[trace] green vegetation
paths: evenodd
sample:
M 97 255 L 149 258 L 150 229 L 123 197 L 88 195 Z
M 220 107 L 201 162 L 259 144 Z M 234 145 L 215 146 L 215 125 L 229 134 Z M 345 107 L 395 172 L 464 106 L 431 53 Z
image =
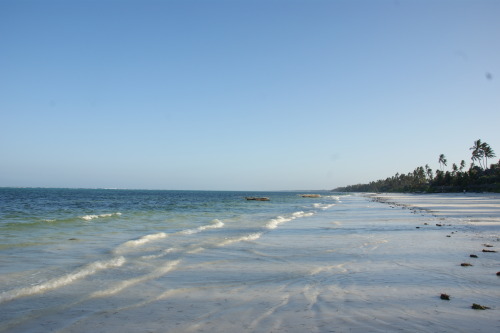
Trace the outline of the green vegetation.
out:
M 492 148 L 487 143 L 480 140 L 476 140 L 471 148 L 472 154 L 469 170 L 464 171 L 466 163 L 463 159 L 458 167 L 454 162 L 450 171 L 443 171 L 447 164 L 447 160 L 444 154 L 440 154 L 438 161 L 440 165 L 440 170 L 433 171 L 428 165 L 418 167 L 412 172 L 405 174 L 398 173 L 394 176 L 381 180 L 374 181 L 367 184 L 350 185 L 350 186 L 336 188 L 334 191 L 347 192 L 452 192 L 471 191 L 482 192 L 486 191 L 491 192 L 500 192 L 500 161 L 487 167 L 488 161 L 496 156 Z

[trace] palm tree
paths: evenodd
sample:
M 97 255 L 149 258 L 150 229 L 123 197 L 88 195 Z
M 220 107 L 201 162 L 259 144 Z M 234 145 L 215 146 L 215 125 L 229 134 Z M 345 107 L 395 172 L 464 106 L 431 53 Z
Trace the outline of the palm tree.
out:
M 463 159 L 460 164 L 460 169 L 459 167 L 460 172 L 462 172 L 466 165 L 465 161 Z
M 483 143 L 482 144 L 483 156 L 485 160 L 484 166 L 485 164 L 485 169 L 487 168 L 487 164 L 488 158 L 492 158 L 496 156 L 492 148 L 485 142 Z
M 474 141 L 474 144 L 471 148 L 470 146 L 470 150 L 472 150 L 472 155 L 471 160 L 474 162 L 472 163 L 473 165 L 475 160 L 479 161 L 480 166 L 482 167 L 481 160 L 484 154 L 483 148 L 483 144 L 479 138 L 478 140 Z
M 430 168 L 426 163 L 425 168 L 427 175 L 429 181 L 432 181 L 433 177 L 433 172 L 431 168 Z
M 438 161 L 441 166 L 442 171 L 445 165 L 446 167 L 447 165 L 447 161 L 444 154 L 441 154 L 439 157 L 439 161 Z
M 477 160 L 478 161 L 481 168 L 486 169 L 487 169 L 488 159 L 488 158 L 492 158 L 496 156 L 492 148 L 486 142 L 482 142 L 479 138 L 478 140 L 474 141 L 474 145 L 469 149 L 472 150 L 472 156 L 471 158 L 473 162 Z

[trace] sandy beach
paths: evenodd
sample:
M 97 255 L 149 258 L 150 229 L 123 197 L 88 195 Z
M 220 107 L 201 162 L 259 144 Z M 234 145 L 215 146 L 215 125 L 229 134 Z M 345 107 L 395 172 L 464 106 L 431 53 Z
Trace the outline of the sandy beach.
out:
M 427 321 L 427 325 L 418 329 L 424 331 L 491 332 L 500 330 L 500 317 L 497 313 L 488 315 L 478 310 L 469 312 L 464 310 L 483 307 L 473 307 L 473 304 L 485 302 L 484 307 L 489 307 L 488 311 L 497 312 L 500 306 L 500 255 L 500 195 L 493 193 L 463 193 L 417 194 L 384 193 L 363 195 L 379 203 L 384 203 L 393 209 L 409 210 L 412 214 L 424 217 L 434 216 L 433 220 L 414 227 L 425 233 L 426 229 L 440 229 L 432 233 L 433 238 L 430 242 L 426 234 L 416 235 L 419 255 L 427 257 L 429 261 L 420 273 L 436 277 L 418 288 L 422 290 L 430 289 L 435 290 L 436 300 L 439 293 L 443 293 L 442 302 L 436 302 L 435 307 L 428 317 L 422 317 L 422 322 Z M 432 329 L 433 324 L 440 322 L 441 328 Z M 434 272 L 430 272 L 431 266 L 435 265 Z
M 227 203 L 223 210 L 233 207 L 231 215 L 211 223 L 155 232 L 145 226 L 141 237 L 121 241 L 107 251 L 92 250 L 85 255 L 86 260 L 96 257 L 85 264 L 56 267 L 46 272 L 43 268 L 14 266 L 9 273 L 4 265 L 0 298 L 0 332 L 317 332 L 499 332 L 500 328 L 500 249 L 500 196 L 496 194 L 461 194 L 362 194 L 301 198 L 294 194 L 281 194 L 281 203 L 274 197 L 268 202 L 250 206 L 241 197 Z M 93 227 L 107 228 L 91 239 L 94 244 L 106 239 L 100 246 L 109 246 L 109 239 L 125 233 L 124 222 L 135 221 L 125 209 L 120 209 L 120 215 L 94 214 Z M 46 248 L 52 254 L 64 248 L 64 264 L 74 245 L 81 252 L 92 244 L 83 240 L 83 229 L 78 229 L 81 245 L 74 241 Z M 19 249 L 15 248 L 19 262 L 25 262 Z M 472 309 L 473 303 L 485 309 Z M 213 216 L 221 216 L 218 207 Z
M 391 193 L 389 194 L 369 194 L 368 196 L 376 198 L 382 202 L 395 203 L 407 207 L 426 211 L 435 215 L 444 217 L 450 219 L 454 218 L 472 225 L 481 225 L 494 228 L 500 225 L 500 194 L 492 193 L 453 193 L 431 194 L 407 194 Z

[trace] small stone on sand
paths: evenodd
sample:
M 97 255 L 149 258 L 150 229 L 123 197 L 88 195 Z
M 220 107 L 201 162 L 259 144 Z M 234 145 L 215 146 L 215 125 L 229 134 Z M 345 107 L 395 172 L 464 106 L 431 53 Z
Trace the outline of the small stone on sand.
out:
M 444 293 L 443 292 L 440 296 L 440 299 L 445 300 L 450 300 L 450 296 Z
M 484 306 L 474 303 L 473 302 L 472 309 L 481 310 L 491 309 L 489 308 L 491 307 Z

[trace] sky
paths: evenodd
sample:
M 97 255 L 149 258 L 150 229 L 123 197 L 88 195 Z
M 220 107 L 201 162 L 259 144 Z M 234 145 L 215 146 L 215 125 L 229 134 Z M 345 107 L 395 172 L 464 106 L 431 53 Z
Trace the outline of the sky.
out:
M 99 0 L 45 1 L 0 0 L 0 186 L 167 189 L 178 190 L 319 190 L 383 179 L 428 164 L 434 170 L 439 168 L 438 155 L 445 154 L 450 169 L 452 163 L 470 162 L 470 148 L 478 138 L 489 144 L 500 155 L 500 1 L 468 0 L 362 0 L 272 0 Z

